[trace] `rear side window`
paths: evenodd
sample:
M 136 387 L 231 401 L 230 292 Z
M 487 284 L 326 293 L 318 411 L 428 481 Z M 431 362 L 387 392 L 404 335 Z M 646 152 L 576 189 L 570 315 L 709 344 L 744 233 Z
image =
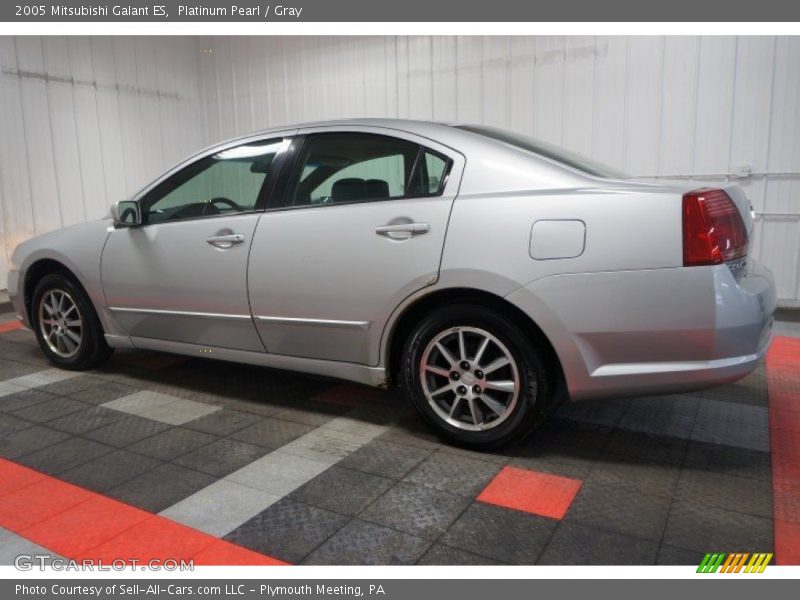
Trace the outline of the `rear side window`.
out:
M 387 136 L 357 133 L 328 133 L 310 135 L 301 151 L 293 182 L 289 187 L 286 204 L 293 206 L 315 206 L 357 202 L 391 200 L 414 196 L 428 196 L 440 193 L 448 164 L 447 158 L 431 153 L 413 142 Z

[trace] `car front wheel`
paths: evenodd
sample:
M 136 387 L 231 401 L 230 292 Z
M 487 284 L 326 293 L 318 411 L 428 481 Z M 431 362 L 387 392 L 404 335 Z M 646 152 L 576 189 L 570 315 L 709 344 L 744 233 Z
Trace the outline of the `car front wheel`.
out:
M 61 368 L 73 370 L 86 370 L 98 365 L 109 357 L 112 351 L 105 341 L 101 325 L 92 305 L 85 292 L 69 277 L 60 273 L 45 275 L 34 289 L 32 308 L 32 323 L 39 345 L 50 361 Z
M 458 305 L 437 310 L 421 321 L 409 337 L 402 362 L 402 377 L 404 385 L 418 411 L 445 437 L 463 445 L 488 448 L 507 443 L 528 434 L 544 415 L 549 402 L 549 386 L 540 351 L 520 330 L 516 324 L 491 308 L 478 305 Z

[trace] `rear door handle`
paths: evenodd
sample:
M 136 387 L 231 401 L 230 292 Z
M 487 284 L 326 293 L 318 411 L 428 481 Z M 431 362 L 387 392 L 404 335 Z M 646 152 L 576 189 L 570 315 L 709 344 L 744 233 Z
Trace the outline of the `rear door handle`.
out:
M 227 234 L 225 235 L 215 235 L 207 238 L 207 243 L 221 249 L 227 249 L 237 244 L 240 244 L 244 242 L 244 236 L 241 234 Z
M 399 240 L 408 239 L 414 236 L 428 233 L 430 230 L 430 224 L 426 223 L 401 223 L 376 227 L 376 234 L 392 239 Z

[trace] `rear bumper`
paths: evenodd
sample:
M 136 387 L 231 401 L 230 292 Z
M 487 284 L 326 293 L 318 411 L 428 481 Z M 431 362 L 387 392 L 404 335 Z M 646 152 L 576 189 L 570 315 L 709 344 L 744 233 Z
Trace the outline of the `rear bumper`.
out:
M 699 267 L 553 276 L 538 281 L 508 297 L 536 320 L 548 336 L 561 362 L 570 395 L 573 400 L 692 391 L 737 380 L 753 370 L 769 348 L 776 296 L 772 274 L 764 267 L 751 259 L 746 272 L 737 278 L 728 266 Z

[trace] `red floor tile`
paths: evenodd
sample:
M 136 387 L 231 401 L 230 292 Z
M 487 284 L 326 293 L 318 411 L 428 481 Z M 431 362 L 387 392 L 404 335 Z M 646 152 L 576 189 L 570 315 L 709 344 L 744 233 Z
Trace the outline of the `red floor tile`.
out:
M 290 564 L 274 558 L 261 554 L 222 540 L 219 540 L 198 553 L 193 558 L 196 566 L 207 565 L 213 566 L 230 565 L 242 566 L 263 565 L 277 566 Z
M 509 466 L 502 469 L 480 494 L 476 500 L 487 503 L 556 519 L 562 519 L 581 487 L 581 481 Z
M 800 524 L 776 520 L 775 523 L 775 560 L 777 565 L 800 565 Z
M 17 490 L 0 498 L 0 527 L 8 529 L 17 533 L 25 529 L 52 517 L 92 498 L 92 493 L 77 487 L 45 476 L 41 481 Z
M 15 320 L 16 321 L 12 321 L 0 322 L 0 333 L 2 333 L 25 328 L 20 322 Z
M 7 494 L 11 493 L 40 481 L 44 480 L 46 476 L 29 468 L 23 467 L 5 459 L 0 459 L 0 497 Z

